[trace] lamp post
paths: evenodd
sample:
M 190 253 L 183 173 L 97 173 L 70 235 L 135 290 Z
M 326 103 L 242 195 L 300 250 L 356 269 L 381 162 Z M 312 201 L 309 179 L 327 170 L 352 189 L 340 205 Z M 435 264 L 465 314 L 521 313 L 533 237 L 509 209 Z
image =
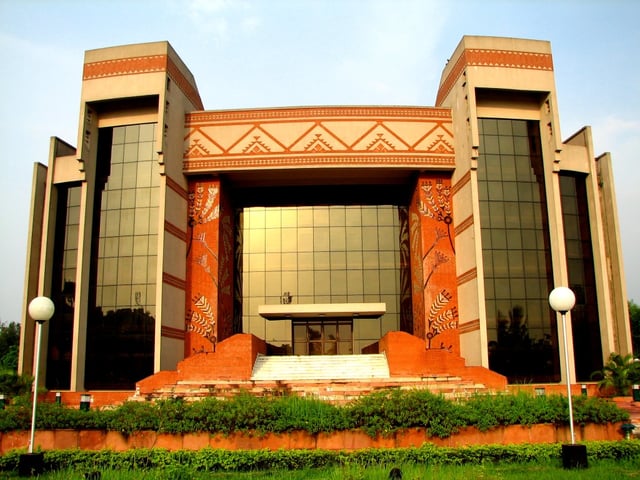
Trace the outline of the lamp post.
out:
M 28 449 L 28 454 L 20 457 L 20 462 L 19 469 L 21 474 L 31 475 L 35 473 L 38 474 L 42 468 L 42 457 L 33 455 L 35 432 L 37 397 L 37 391 L 39 383 L 39 370 L 41 346 L 42 328 L 43 324 L 51 318 L 55 310 L 52 300 L 47 297 L 40 296 L 35 298 L 29 303 L 28 310 L 29 315 L 36 323 L 36 338 L 35 343 L 36 355 L 34 367 L 35 372 L 34 377 L 31 427 L 30 438 Z
M 565 366 L 570 423 L 571 443 L 575 445 L 575 436 L 573 422 L 573 416 L 571 390 L 570 377 L 570 372 L 568 346 L 566 324 L 566 313 L 572 309 L 575 304 L 575 296 L 572 290 L 566 287 L 557 287 L 549 294 L 549 302 L 552 309 L 561 314 L 562 322 L 563 340 L 565 359 Z
M 567 396 L 569 411 L 569 416 L 571 440 L 571 445 L 562 445 L 562 452 L 564 468 L 587 467 L 586 446 L 575 444 L 575 435 L 573 419 L 573 413 L 570 376 L 570 371 L 566 322 L 566 314 L 574 307 L 576 299 L 573 291 L 567 287 L 555 287 L 549 295 L 549 304 L 554 311 L 561 314 L 565 364 L 565 370 L 567 389 Z

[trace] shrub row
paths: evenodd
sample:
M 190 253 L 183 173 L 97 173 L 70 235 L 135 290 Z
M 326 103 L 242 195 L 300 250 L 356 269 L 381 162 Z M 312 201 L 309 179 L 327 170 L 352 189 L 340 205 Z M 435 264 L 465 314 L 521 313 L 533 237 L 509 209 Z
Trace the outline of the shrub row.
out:
M 364 466 L 403 464 L 446 465 L 479 464 L 486 462 L 503 463 L 545 462 L 561 459 L 561 446 L 556 444 L 484 445 L 455 448 L 441 447 L 426 444 L 417 448 L 391 449 L 371 449 L 355 451 L 350 453 L 322 450 L 235 451 L 207 448 L 195 451 L 171 451 L 159 449 L 137 449 L 120 452 L 108 451 L 61 450 L 44 452 L 45 469 L 52 470 L 71 468 L 77 471 L 88 470 L 140 470 L 159 469 L 170 470 L 178 467 L 195 471 L 224 471 L 295 470 L 353 465 Z M 640 459 L 640 440 L 611 442 L 586 442 L 589 460 L 620 459 Z M 0 458 L 0 471 L 17 471 L 20 451 L 13 451 Z
M 568 423 L 568 401 L 561 395 L 537 396 L 522 392 L 516 394 L 476 395 L 464 400 L 453 401 L 426 391 L 387 390 L 364 396 L 345 406 L 336 406 L 319 400 L 296 397 L 258 397 L 242 394 L 228 400 L 209 398 L 193 402 L 176 399 L 154 402 L 127 402 L 121 406 L 111 409 L 83 411 L 50 403 L 38 403 L 36 429 L 93 429 L 117 431 L 127 434 L 142 430 L 151 430 L 164 433 L 186 433 L 195 432 L 228 433 L 240 431 L 272 432 L 276 433 L 300 430 L 315 433 L 354 429 L 361 429 L 371 436 L 390 435 L 399 430 L 415 427 L 425 427 L 429 435 L 445 438 L 467 426 L 474 426 L 483 431 L 502 425 L 549 423 L 561 425 Z M 574 421 L 579 424 L 628 421 L 628 414 L 609 401 L 595 397 L 575 396 L 574 401 Z M 25 430 L 30 429 L 31 413 L 29 404 L 9 406 L 0 412 L 0 431 Z

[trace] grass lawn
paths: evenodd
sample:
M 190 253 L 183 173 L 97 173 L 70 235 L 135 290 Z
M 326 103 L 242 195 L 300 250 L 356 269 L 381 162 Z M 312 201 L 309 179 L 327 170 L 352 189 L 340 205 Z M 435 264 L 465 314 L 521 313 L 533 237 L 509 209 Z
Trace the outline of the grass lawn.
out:
M 399 465 L 403 480 L 422 480 L 427 479 L 450 480 L 489 480 L 493 479 L 509 480 L 538 478 L 548 480 L 560 479 L 601 480 L 640 479 L 640 459 L 615 461 L 609 460 L 592 461 L 587 469 L 573 470 L 564 470 L 559 462 L 540 463 L 467 465 L 454 466 L 431 465 Z M 313 470 L 249 472 L 243 473 L 213 472 L 193 472 L 186 469 L 174 468 L 168 470 L 134 471 L 101 471 L 101 480 L 198 480 L 202 479 L 249 480 L 277 479 L 286 480 L 387 480 L 392 467 L 367 467 L 349 466 Z M 47 474 L 37 478 L 44 480 L 85 480 L 85 471 L 66 470 Z M 17 473 L 11 476 L 1 478 L 18 478 Z

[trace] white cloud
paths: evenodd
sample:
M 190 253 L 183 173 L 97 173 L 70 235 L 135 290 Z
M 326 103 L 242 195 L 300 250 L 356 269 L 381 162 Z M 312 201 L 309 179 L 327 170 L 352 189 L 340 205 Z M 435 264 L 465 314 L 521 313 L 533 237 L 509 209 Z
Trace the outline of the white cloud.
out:
M 234 31 L 250 32 L 256 29 L 260 24 L 260 19 L 253 14 L 250 4 L 244 0 L 189 0 L 185 10 L 190 21 L 200 34 L 207 35 L 211 35 L 213 40 L 217 42 L 224 42 L 229 40 Z
M 640 120 L 634 118 L 630 119 L 617 115 L 610 114 L 595 121 L 592 126 L 595 154 L 598 155 L 604 151 L 611 151 L 614 167 L 619 166 L 616 170 L 616 184 L 629 186 L 634 196 L 640 196 L 640 192 L 637 188 L 637 179 L 640 172 L 640 164 L 637 160 L 637 153 L 640 149 Z
M 640 122 L 637 118 L 629 119 L 614 115 L 607 115 L 600 122 L 596 122 L 595 124 L 605 138 L 611 137 L 615 137 L 620 135 L 633 134 L 635 135 L 640 134 Z
M 243 19 L 241 23 L 242 31 L 250 33 L 256 31 L 262 24 L 262 19 L 257 16 L 250 16 Z

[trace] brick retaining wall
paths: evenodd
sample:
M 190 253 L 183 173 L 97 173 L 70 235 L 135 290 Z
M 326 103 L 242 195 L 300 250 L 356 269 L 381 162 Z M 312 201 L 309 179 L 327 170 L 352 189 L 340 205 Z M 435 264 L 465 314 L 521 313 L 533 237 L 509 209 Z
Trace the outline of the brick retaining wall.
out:
M 228 435 L 203 433 L 179 434 L 168 434 L 151 431 L 141 431 L 127 436 L 119 432 L 95 430 L 53 430 L 36 432 L 35 449 L 50 450 L 76 449 L 95 450 L 107 449 L 117 451 L 139 448 L 161 448 L 171 450 L 194 450 L 208 447 L 234 450 L 277 449 L 296 449 L 353 450 L 369 448 L 391 448 L 418 447 L 425 443 L 432 443 L 438 446 L 456 447 L 479 444 L 558 443 L 570 442 L 570 431 L 568 426 L 558 427 L 549 423 L 530 426 L 511 426 L 495 428 L 483 433 L 473 427 L 468 427 L 447 438 L 429 437 L 423 428 L 408 429 L 388 437 L 372 438 L 362 431 L 343 431 L 315 434 L 299 431 L 282 434 L 264 434 L 237 433 Z M 590 424 L 576 427 L 576 441 L 620 440 L 624 438 L 619 423 L 613 424 Z M 14 449 L 26 449 L 28 445 L 29 431 L 0 432 L 0 455 Z

